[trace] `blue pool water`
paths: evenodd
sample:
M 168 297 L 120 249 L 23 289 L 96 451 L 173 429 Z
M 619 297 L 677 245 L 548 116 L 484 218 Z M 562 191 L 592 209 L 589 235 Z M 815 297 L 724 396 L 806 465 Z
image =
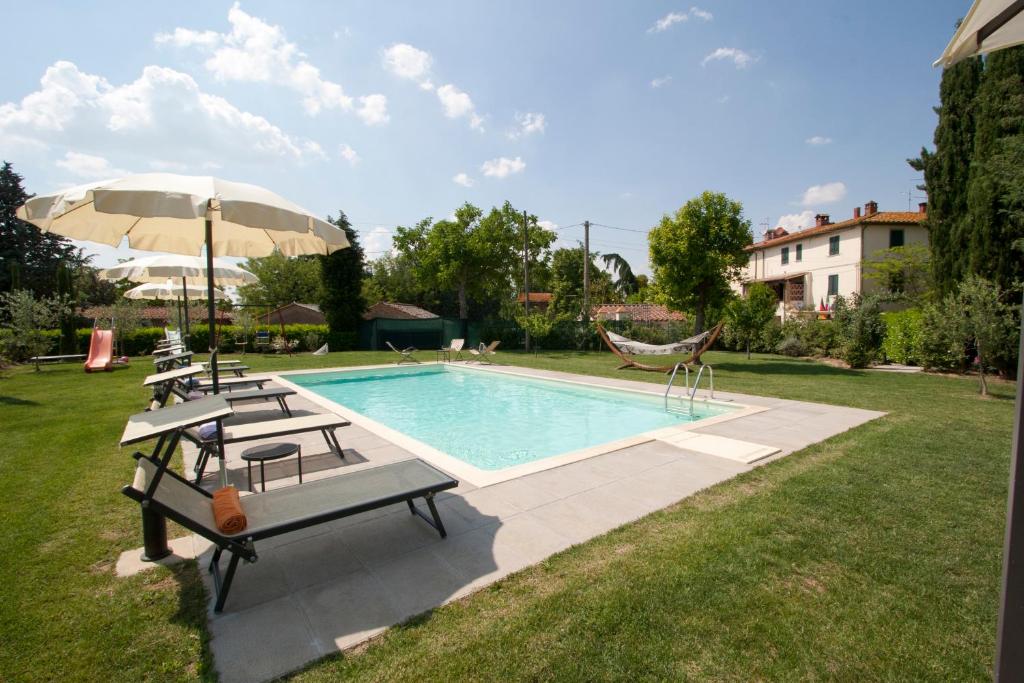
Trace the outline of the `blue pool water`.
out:
M 622 439 L 652 430 L 723 414 L 736 408 L 722 405 L 695 403 L 693 416 L 666 413 L 661 397 L 443 366 L 429 366 L 293 375 L 287 379 L 338 404 L 483 470 L 496 470 Z

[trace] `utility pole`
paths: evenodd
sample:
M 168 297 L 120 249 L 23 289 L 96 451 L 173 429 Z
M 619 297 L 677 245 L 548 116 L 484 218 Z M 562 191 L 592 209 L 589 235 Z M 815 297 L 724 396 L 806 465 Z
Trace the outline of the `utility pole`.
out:
M 584 220 L 584 238 L 583 271 L 583 310 L 584 322 L 589 322 L 589 315 L 590 311 L 589 304 L 589 287 L 590 283 L 589 270 L 589 234 L 590 224 L 589 220 Z
M 529 248 L 528 219 L 526 209 L 523 212 L 523 224 L 524 246 L 523 259 L 524 275 L 523 279 L 524 301 L 524 311 L 526 316 L 529 316 L 529 296 L 530 292 L 529 283 Z M 530 341 L 529 329 L 525 329 L 525 339 L 524 350 L 529 353 Z

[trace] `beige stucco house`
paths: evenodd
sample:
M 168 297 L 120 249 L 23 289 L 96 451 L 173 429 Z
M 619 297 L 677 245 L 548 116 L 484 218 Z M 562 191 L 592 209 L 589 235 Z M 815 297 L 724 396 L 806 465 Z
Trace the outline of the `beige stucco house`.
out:
M 863 261 L 877 251 L 891 247 L 915 244 L 928 244 L 928 231 L 924 224 L 926 217 L 926 205 L 921 203 L 917 212 L 878 212 L 876 202 L 870 201 L 862 208 L 855 208 L 851 219 L 833 224 L 827 214 L 816 215 L 816 226 L 791 233 L 780 227 L 766 232 L 763 241 L 748 245 L 750 260 L 739 282 L 734 283 L 734 289 L 741 292 L 752 282 L 763 282 L 775 290 L 780 300 L 778 314 L 783 319 L 792 314 L 820 308 L 822 302 L 830 308 L 835 296 L 869 292 L 873 283 L 863 279 Z

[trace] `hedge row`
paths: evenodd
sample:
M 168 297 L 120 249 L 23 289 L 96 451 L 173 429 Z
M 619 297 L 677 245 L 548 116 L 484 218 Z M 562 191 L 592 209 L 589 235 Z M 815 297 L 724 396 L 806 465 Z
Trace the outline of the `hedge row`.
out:
M 165 337 L 163 328 L 143 327 L 118 335 L 116 353 L 131 356 L 137 356 L 151 354 L 158 341 Z M 324 325 L 298 324 L 285 325 L 285 338 L 296 347 L 292 350 L 301 351 L 312 351 L 328 341 L 328 327 Z M 241 328 L 225 325 L 220 331 L 220 342 L 218 347 L 222 353 L 231 353 L 241 349 L 235 343 L 242 338 L 243 332 Z M 190 347 L 197 351 L 204 351 L 209 348 L 209 334 L 207 325 L 192 325 L 190 329 Z M 76 353 L 88 353 L 92 328 L 78 328 L 76 332 Z M 50 353 L 58 354 L 60 330 L 44 330 L 43 334 L 52 340 Z M 333 350 L 345 350 L 346 335 L 339 335 L 340 343 L 332 343 Z M 254 351 L 254 333 L 250 331 L 247 351 Z M 271 330 L 271 340 L 280 336 L 280 326 Z M 353 333 L 348 340 L 348 348 L 353 348 L 355 336 Z M 0 330 L 0 334 L 10 334 L 10 330 Z

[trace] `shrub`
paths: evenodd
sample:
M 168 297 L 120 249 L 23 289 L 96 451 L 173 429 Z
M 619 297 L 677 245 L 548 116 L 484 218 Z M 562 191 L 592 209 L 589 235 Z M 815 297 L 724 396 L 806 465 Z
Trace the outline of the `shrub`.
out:
M 797 357 L 807 355 L 807 350 L 804 344 L 798 336 L 787 336 L 777 346 L 776 350 L 779 354 L 788 356 Z
M 888 360 L 905 365 L 915 365 L 921 363 L 922 331 L 922 312 L 915 309 L 882 314 L 886 329 L 882 347 L 883 354 Z
M 834 309 L 834 320 L 840 342 L 839 354 L 853 369 L 866 367 L 879 356 L 885 333 L 885 326 L 882 320 L 877 298 L 870 296 L 862 296 L 856 293 L 848 300 L 840 296 L 836 298 Z
M 955 312 L 956 304 L 950 297 L 942 301 L 927 305 L 921 310 L 919 343 L 917 351 L 918 361 L 926 370 L 947 370 L 964 371 L 967 366 L 967 357 L 964 346 L 959 337 L 958 330 L 958 322 L 959 314 Z

